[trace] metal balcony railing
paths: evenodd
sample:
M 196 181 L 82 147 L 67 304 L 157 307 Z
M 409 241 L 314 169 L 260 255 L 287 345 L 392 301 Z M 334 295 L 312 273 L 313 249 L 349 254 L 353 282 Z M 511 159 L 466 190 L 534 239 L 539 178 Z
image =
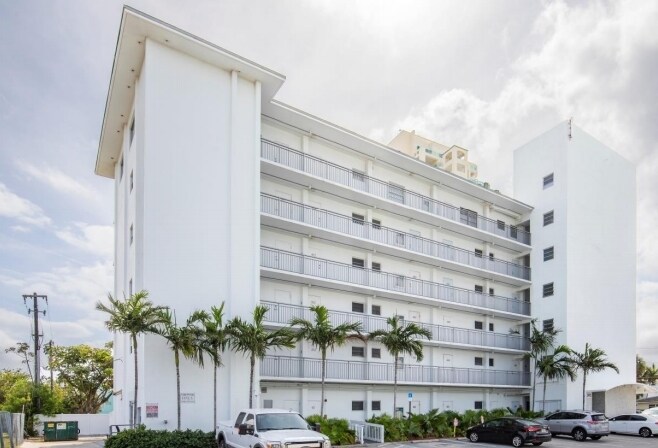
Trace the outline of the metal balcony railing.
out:
M 526 372 L 485 369 L 477 369 L 431 366 L 403 364 L 397 367 L 398 382 L 417 383 L 468 385 L 517 386 L 530 386 L 530 373 Z M 382 363 L 354 361 L 327 360 L 326 371 L 326 380 L 343 380 L 377 382 L 394 382 L 395 365 L 391 363 Z M 267 356 L 261 361 L 260 370 L 261 377 L 280 378 L 292 378 L 321 379 L 321 370 L 322 364 L 320 359 L 277 356 Z
M 530 349 L 528 340 L 518 335 L 502 333 L 497 333 L 479 330 L 459 328 L 441 325 L 415 322 L 420 326 L 427 329 L 431 332 L 431 341 L 508 349 L 522 350 L 526 351 Z M 288 324 L 294 317 L 313 321 L 315 315 L 308 307 L 264 301 L 260 302 L 269 308 L 264 320 L 275 323 Z M 361 313 L 345 312 L 330 310 L 329 319 L 333 326 L 345 323 L 362 323 L 362 332 L 367 333 L 377 330 L 386 330 L 388 326 L 385 317 L 368 315 Z
M 261 157 L 266 160 L 274 162 L 309 174 L 324 179 L 385 199 L 453 221 L 473 227 L 488 233 L 529 245 L 531 240 L 530 233 L 502 222 L 481 216 L 472 211 L 457 207 L 405 189 L 404 187 L 382 181 L 368 176 L 361 172 L 343 167 L 292 149 L 280 144 L 261 138 Z
M 372 223 L 366 221 L 320 209 L 267 194 L 261 192 L 261 212 L 325 229 L 373 241 L 391 246 L 405 249 L 440 259 L 462 264 L 530 281 L 530 268 L 520 265 L 481 254 L 477 255 L 473 252 L 429 239 Z
M 268 268 L 331 280 L 339 281 L 373 288 L 471 306 L 523 315 L 530 315 L 530 303 L 518 299 L 486 294 L 442 284 L 385 272 L 357 267 L 346 264 L 267 247 L 261 247 L 261 266 Z

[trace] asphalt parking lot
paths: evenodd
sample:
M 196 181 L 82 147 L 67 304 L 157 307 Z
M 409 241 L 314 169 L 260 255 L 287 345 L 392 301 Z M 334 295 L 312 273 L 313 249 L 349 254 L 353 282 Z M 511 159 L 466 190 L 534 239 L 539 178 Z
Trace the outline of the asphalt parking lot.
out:
M 605 448 L 638 448 L 649 447 L 658 448 L 658 437 L 642 438 L 637 436 L 618 435 L 614 434 L 595 441 L 588 439 L 584 442 L 578 442 L 567 436 L 559 436 L 555 437 L 549 442 L 543 444 L 542 447 L 553 448 L 594 448 L 598 447 Z M 387 448 L 456 448 L 468 446 L 473 448 L 480 447 L 503 447 L 512 445 L 485 443 L 471 443 L 466 438 L 455 440 L 443 440 L 428 442 L 406 443 L 388 443 L 383 445 Z M 526 447 L 533 447 L 527 443 Z

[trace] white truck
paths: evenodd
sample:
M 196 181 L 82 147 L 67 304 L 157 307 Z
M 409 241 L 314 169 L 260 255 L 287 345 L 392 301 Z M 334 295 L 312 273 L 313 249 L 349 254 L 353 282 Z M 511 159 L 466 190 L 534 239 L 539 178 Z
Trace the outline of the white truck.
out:
M 307 421 L 296 412 L 278 409 L 248 409 L 240 412 L 234 421 L 220 422 L 217 440 L 218 448 L 332 448 L 329 438 L 312 428 Z

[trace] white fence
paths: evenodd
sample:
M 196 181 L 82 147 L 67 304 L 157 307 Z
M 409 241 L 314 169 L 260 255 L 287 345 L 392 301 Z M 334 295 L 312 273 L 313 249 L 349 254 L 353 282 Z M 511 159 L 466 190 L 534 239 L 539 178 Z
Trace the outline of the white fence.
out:
M 385 434 L 384 425 L 370 423 L 363 421 L 349 420 L 349 428 L 355 431 L 357 442 L 363 445 L 366 441 L 378 443 L 384 443 Z
M 109 423 L 109 414 L 58 414 L 54 416 L 37 415 L 38 419 L 38 423 L 35 426 L 35 430 L 37 430 L 40 435 L 43 435 L 43 423 L 53 421 L 77 421 L 80 432 L 79 436 L 105 435 L 108 433 Z

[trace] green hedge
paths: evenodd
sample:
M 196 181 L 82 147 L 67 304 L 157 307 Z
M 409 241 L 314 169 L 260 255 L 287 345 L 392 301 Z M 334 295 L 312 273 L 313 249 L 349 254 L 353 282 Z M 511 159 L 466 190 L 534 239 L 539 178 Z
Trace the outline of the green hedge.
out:
M 213 433 L 208 433 L 200 431 L 160 431 L 141 429 L 125 430 L 108 438 L 105 444 L 105 448 L 216 448 L 216 442 Z
M 318 423 L 321 427 L 321 433 L 329 437 L 332 445 L 348 445 L 355 444 L 356 440 L 354 431 L 350 430 L 348 420 L 335 418 L 324 419 L 319 415 L 311 415 L 305 419 L 312 425 Z

